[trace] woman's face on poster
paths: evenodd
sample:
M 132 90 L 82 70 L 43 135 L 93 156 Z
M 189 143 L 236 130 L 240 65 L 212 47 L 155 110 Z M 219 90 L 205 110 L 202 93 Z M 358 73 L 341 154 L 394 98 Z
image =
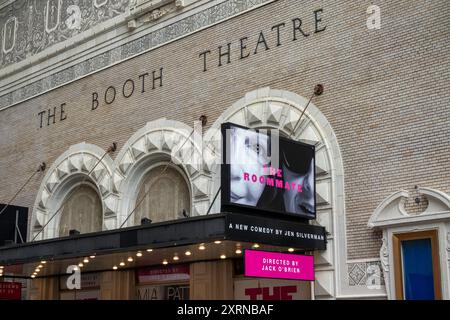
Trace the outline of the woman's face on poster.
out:
M 290 170 L 283 165 L 283 174 L 286 180 L 294 183 L 297 185 L 302 184 L 302 192 L 298 192 L 297 190 L 285 190 L 283 196 L 285 208 L 287 212 L 295 213 L 299 213 L 306 214 L 312 216 L 315 214 L 315 201 L 314 178 L 314 169 L 313 167 L 314 163 L 315 162 L 311 161 L 308 171 L 304 174 L 300 174 Z
M 256 205 L 266 185 L 259 183 L 250 183 L 244 180 L 244 173 L 254 174 L 259 177 L 265 174 L 263 168 L 269 163 L 268 150 L 268 136 L 264 134 L 260 134 L 255 131 L 238 128 L 230 128 L 230 177 L 231 181 L 230 188 L 230 202 L 240 204 L 254 206 Z

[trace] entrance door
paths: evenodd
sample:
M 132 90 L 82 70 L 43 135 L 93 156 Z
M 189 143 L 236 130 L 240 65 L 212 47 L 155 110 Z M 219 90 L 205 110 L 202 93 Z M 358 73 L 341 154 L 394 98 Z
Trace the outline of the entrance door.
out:
M 441 299 L 441 291 L 437 234 L 436 230 L 394 235 L 394 248 L 396 291 L 396 298 L 408 300 L 430 300 Z

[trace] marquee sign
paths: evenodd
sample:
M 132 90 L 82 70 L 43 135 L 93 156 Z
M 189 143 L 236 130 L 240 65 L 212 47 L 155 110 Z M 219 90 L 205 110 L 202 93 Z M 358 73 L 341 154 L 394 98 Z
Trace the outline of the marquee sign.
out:
M 226 122 L 222 126 L 223 148 L 222 182 L 222 211 L 267 212 L 309 219 L 315 219 L 316 215 L 315 183 L 315 147 L 313 146 L 282 137 L 266 130 L 253 130 Z
M 246 242 L 255 242 L 280 246 L 287 246 L 306 249 L 305 250 L 326 250 L 326 231 L 324 227 L 307 224 L 300 222 L 282 220 L 250 215 L 238 214 L 228 214 L 226 218 L 226 229 L 225 231 L 227 239 Z

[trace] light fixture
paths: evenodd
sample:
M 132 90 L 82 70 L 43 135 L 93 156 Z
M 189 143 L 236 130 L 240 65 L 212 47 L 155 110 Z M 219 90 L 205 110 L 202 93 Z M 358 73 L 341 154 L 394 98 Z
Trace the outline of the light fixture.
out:
M 84 265 L 81 261 L 78 265 L 80 268 L 84 266 Z
M 118 268 L 115 264 L 113 267 L 113 270 L 117 270 Z
M 237 254 L 241 254 L 242 252 L 243 251 L 239 248 L 237 248 L 235 252 Z
M 5 266 L 0 266 L 0 269 L 3 269 L 4 267 Z
M 168 263 L 168 262 L 165 258 L 162 263 L 163 265 L 167 265 Z
M 136 253 L 137 258 L 138 257 L 142 257 L 143 253 L 142 255 L 142 251 L 141 253 L 140 251 Z
M 152 250 L 154 249 L 148 249 L 145 251 L 150 252 L 154 251 Z
M 187 256 L 190 256 L 192 254 L 191 251 L 190 252 L 189 250 L 185 252 L 186 257 Z
M 84 258 L 83 262 L 86 263 L 90 262 L 89 261 L 88 258 Z
M 205 250 L 205 245 L 204 244 L 200 244 L 199 249 L 200 250 Z
M 124 266 L 125 264 L 123 261 L 119 263 L 120 266 Z
M 95 255 L 91 255 L 90 257 L 89 255 L 89 258 L 94 259 L 95 257 Z
M 74 271 L 78 270 L 78 267 L 75 266 L 73 269 Z
M 259 244 L 256 243 L 252 245 L 253 246 L 251 247 L 255 249 L 260 247 Z
M 43 266 L 42 265 L 38 265 L 38 268 L 42 268 Z
M 35 278 L 36 276 L 35 275 L 31 275 L 31 278 Z
M 221 244 L 221 241 L 217 240 L 213 242 L 216 244 Z
M 178 255 L 174 255 L 173 260 L 178 261 L 179 259 Z
M 39 263 L 43 264 L 46 264 L 46 261 L 44 260 Z
M 37 268 L 36 267 L 35 272 L 40 272 L 40 270 L 41 269 Z
M 293 252 L 296 250 L 293 248 L 289 248 L 288 250 L 289 252 Z
M 132 257 L 128 257 L 127 261 L 132 262 L 133 260 L 133 258 Z
M 223 253 L 220 257 L 220 259 L 226 259 L 226 255 L 224 254 Z
M 35 272 L 33 272 L 33 275 L 37 275 L 37 273 Z

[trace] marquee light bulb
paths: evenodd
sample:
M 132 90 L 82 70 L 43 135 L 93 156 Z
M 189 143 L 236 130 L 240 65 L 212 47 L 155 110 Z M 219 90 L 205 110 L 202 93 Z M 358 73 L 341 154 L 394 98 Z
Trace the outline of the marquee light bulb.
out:
M 44 266 L 40 265 L 39 264 L 38 268 L 42 268 Z
M 163 260 L 162 264 L 165 265 L 169 264 L 167 263 L 169 262 L 165 259 L 166 260 Z
M 31 278 L 35 278 L 36 277 L 33 273 L 33 275 L 31 275 Z
M 81 261 L 78 265 L 80 268 L 84 266 L 84 265 Z
M 127 261 L 132 262 L 133 260 L 133 258 L 132 257 L 128 257 Z
M 148 249 L 145 251 L 150 252 L 154 251 L 152 250 L 154 249 Z
M 115 264 L 113 267 L 113 270 L 117 270 L 118 268 Z
M 41 260 L 41 264 L 46 264 L 46 261 L 44 259 L 42 262 Z
M 89 255 L 89 258 L 94 259 L 95 257 L 95 255 L 91 255 L 90 257 Z
M 179 259 L 178 255 L 175 255 L 173 258 L 173 260 L 178 261 Z
M 191 251 L 186 251 L 185 254 L 186 256 L 190 256 L 192 254 Z
M 142 257 L 143 253 L 142 255 L 142 252 L 137 252 L 136 255 L 138 257 Z
M 88 263 L 89 262 L 88 258 L 86 258 L 82 261 L 85 263 Z
M 256 244 L 252 244 L 254 245 L 251 247 L 255 249 L 260 247 L 259 244 L 255 243 Z
M 123 262 L 124 261 L 120 262 L 120 264 L 118 265 L 123 266 L 126 264 Z
M 217 240 L 218 241 L 214 241 L 215 244 L 221 244 L 221 241 Z
M 241 254 L 242 252 L 243 251 L 239 248 L 237 248 L 235 252 L 237 254 Z
M 220 257 L 220 259 L 226 259 L 226 255 L 224 254 L 223 253 Z
M 205 250 L 205 246 L 206 245 L 202 244 L 199 246 L 199 250 Z
M 289 248 L 288 250 L 289 252 L 293 252 L 296 250 L 293 248 Z

